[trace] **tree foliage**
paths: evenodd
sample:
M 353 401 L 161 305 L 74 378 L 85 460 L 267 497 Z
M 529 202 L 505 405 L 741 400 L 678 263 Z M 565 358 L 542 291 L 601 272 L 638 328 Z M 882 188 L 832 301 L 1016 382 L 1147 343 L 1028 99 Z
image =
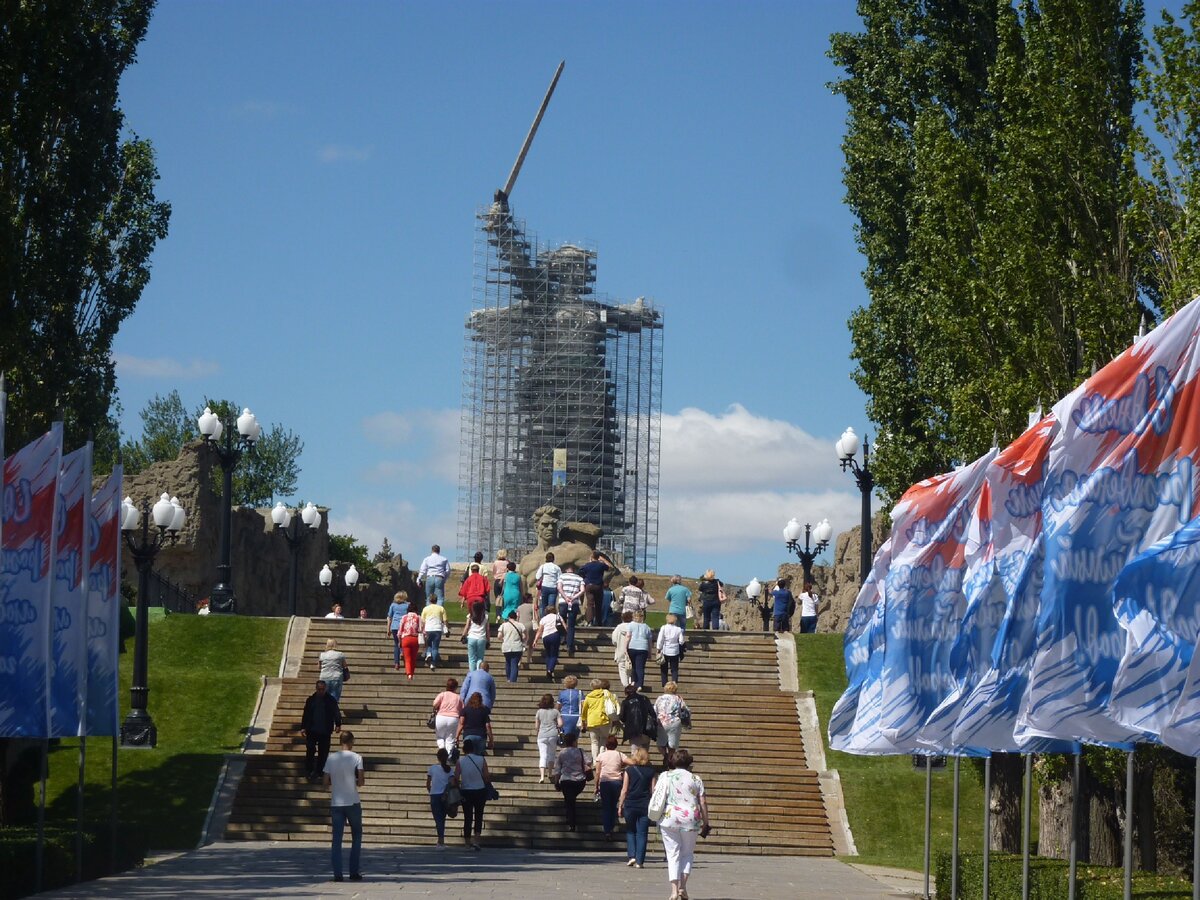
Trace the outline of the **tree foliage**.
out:
M 175 459 L 184 445 L 199 438 L 197 421 L 205 406 L 222 417 L 226 427 L 236 433 L 234 423 L 242 408 L 233 402 L 207 400 L 189 414 L 176 389 L 165 397 L 157 395 L 140 411 L 144 430 L 138 440 L 124 443 L 122 450 L 127 474 L 135 474 L 152 463 Z M 260 507 L 273 504 L 277 497 L 290 497 L 295 493 L 300 472 L 299 458 L 303 450 L 303 442 L 295 433 L 279 424 L 272 424 L 257 442 L 253 450 L 244 454 L 233 473 L 233 502 L 240 505 Z M 219 470 L 214 473 L 213 489 L 219 494 L 223 488 Z
M 1015 7 L 992 0 L 862 0 L 863 33 L 833 35 L 830 55 L 847 73 L 833 88 L 849 102 L 849 121 L 844 145 L 847 201 L 855 213 L 870 303 L 850 318 L 857 381 L 868 397 L 868 414 L 882 432 L 876 448 L 877 481 L 894 498 L 911 483 L 981 454 L 996 436 L 1004 441 L 1021 433 L 1029 409 L 1067 393 L 1094 364 L 1105 362 L 1129 344 L 1142 313 L 1146 236 L 1137 228 L 1140 179 L 1135 162 L 1134 85 L 1140 63 L 1141 3 L 1118 0 L 1026 0 Z
M 153 0 L 95 0 L 74 4 L 8 1 L 0 5 L 0 361 L 8 390 L 7 443 L 15 447 L 44 431 L 59 412 L 65 421 L 67 446 L 78 444 L 95 431 L 99 464 L 115 451 L 116 433 L 109 415 L 116 393 L 112 343 L 122 321 L 132 312 L 150 276 L 149 260 L 154 247 L 166 235 L 171 207 L 155 197 L 156 168 L 151 143 L 129 134 L 117 103 L 119 82 L 147 29 Z
M 380 573 L 370 558 L 368 549 L 366 545 L 358 541 L 354 535 L 342 535 L 330 533 L 329 538 L 329 551 L 332 558 L 336 561 L 354 565 L 359 573 L 361 582 L 377 583 L 381 580 Z

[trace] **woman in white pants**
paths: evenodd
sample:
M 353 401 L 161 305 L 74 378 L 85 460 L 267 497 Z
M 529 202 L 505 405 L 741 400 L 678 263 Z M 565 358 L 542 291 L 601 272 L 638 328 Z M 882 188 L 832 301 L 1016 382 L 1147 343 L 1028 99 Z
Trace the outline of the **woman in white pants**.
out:
M 535 724 L 539 754 L 540 783 L 546 782 L 547 770 L 552 768 L 557 751 L 560 715 L 554 704 L 554 697 L 548 693 L 542 696 L 535 714 Z
M 663 815 L 658 824 L 667 862 L 668 876 L 672 889 L 671 900 L 688 900 L 687 882 L 690 875 L 697 836 L 706 837 L 709 832 L 709 815 L 703 782 L 690 771 L 694 759 L 686 749 L 680 749 L 674 755 L 674 768 L 664 772 L 656 779 L 652 797 L 656 797 L 661 789 L 664 793 Z
M 440 692 L 433 700 L 433 711 L 435 715 L 435 731 L 438 747 L 446 749 L 451 755 L 455 757 L 456 735 L 464 703 L 458 693 L 459 682 L 453 677 L 447 679 L 444 691 Z

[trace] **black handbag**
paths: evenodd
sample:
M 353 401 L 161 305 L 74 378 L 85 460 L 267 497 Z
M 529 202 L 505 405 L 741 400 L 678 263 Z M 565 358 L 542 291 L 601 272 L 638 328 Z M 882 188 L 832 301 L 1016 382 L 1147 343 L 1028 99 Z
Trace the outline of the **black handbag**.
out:
M 431 711 L 428 717 L 426 722 L 426 726 L 430 729 L 436 729 L 436 718 L 437 714 L 436 711 Z
M 348 683 L 351 679 L 351 671 L 348 665 L 343 665 L 342 670 L 342 677 L 343 683 Z

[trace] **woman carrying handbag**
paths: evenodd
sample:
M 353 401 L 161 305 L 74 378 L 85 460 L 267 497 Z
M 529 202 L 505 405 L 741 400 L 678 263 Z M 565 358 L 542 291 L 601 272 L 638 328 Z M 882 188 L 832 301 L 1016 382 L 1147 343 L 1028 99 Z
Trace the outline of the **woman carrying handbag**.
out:
M 577 746 L 577 734 L 568 731 L 563 738 L 564 746 L 559 750 L 553 766 L 552 779 L 557 789 L 562 792 L 568 832 L 575 832 L 577 817 L 576 801 L 588 781 L 594 777 L 591 765 L 584 751 Z

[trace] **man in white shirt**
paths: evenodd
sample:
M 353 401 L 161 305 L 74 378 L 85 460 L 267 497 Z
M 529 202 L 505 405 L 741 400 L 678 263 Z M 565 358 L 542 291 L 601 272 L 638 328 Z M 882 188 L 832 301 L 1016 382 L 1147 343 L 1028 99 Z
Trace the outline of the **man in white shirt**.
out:
M 431 548 L 432 552 L 421 563 L 417 577 L 417 583 L 425 585 L 426 601 L 430 602 L 435 595 L 439 603 L 444 604 L 445 596 L 444 586 L 449 573 L 449 559 L 440 554 L 440 546 L 435 544 Z
M 329 756 L 324 768 L 324 784 L 331 789 L 331 806 L 333 834 L 331 854 L 334 882 L 343 882 L 342 865 L 342 843 L 345 824 L 349 823 L 352 834 L 352 844 L 349 863 L 351 881 L 363 881 L 360 864 L 362 841 L 362 811 L 358 789 L 364 785 L 363 761 L 361 756 L 353 751 L 354 735 L 349 731 L 342 731 L 340 738 L 341 750 Z
M 580 612 L 585 585 L 581 576 L 577 574 L 575 566 L 568 563 L 559 576 L 558 585 L 559 613 L 567 624 L 566 642 L 569 656 L 575 657 L 575 629 Z
M 557 603 L 558 583 L 561 573 L 560 567 L 554 562 L 555 558 L 553 552 L 547 552 L 545 562 L 536 570 L 535 581 L 540 587 L 539 616 L 546 616 L 548 608 L 554 612 Z
M 332 609 L 333 610 L 324 617 L 327 619 L 344 619 L 343 608 L 340 604 L 335 604 Z

